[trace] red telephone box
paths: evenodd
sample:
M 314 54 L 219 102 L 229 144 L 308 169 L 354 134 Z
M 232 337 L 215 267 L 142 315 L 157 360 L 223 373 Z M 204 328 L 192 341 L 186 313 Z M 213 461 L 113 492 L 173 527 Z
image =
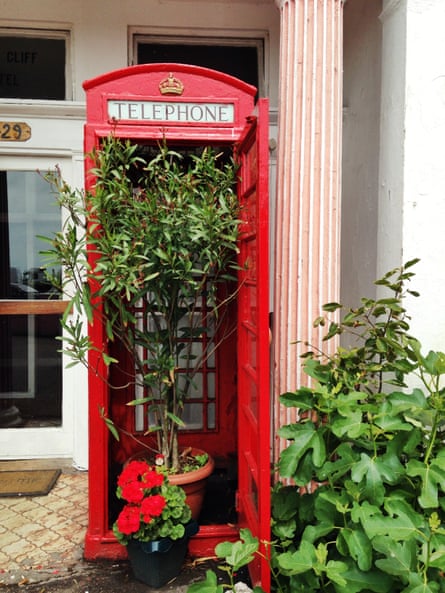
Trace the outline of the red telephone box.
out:
M 247 526 L 262 540 L 269 540 L 270 508 L 270 447 L 268 281 L 268 103 L 264 98 L 254 104 L 256 88 L 225 74 L 200 67 L 178 64 L 151 64 L 135 66 L 111 72 L 84 83 L 87 99 L 87 122 L 85 126 L 85 150 L 87 154 L 110 134 L 144 144 L 161 140 L 181 146 L 224 146 L 233 150 L 240 163 L 239 198 L 242 204 L 242 222 L 240 238 L 240 263 L 247 264 L 240 275 L 236 310 L 238 334 L 220 352 L 214 368 L 216 389 L 216 421 L 188 433 L 186 442 L 206 448 L 213 457 L 237 454 L 237 519 L 235 524 L 212 523 L 200 526 L 200 531 L 190 542 L 189 549 L 194 556 L 213 555 L 216 542 L 237 539 L 239 526 Z M 114 444 L 100 412 L 112 417 L 118 397 L 100 380 L 102 360 L 95 352 L 90 351 L 90 367 L 98 370 L 89 374 L 89 520 L 85 543 L 86 559 L 126 557 L 126 550 L 116 540 L 111 530 L 109 494 L 113 463 L 122 461 L 121 457 L 132 453 L 128 442 Z M 252 579 L 267 589 L 270 578 L 267 563 L 252 564 Z M 97 320 L 90 328 L 91 341 L 99 346 L 105 342 L 105 329 Z M 134 408 L 126 408 L 128 417 L 123 420 L 129 430 L 135 430 Z M 86 183 L 88 188 L 95 183 L 86 160 Z

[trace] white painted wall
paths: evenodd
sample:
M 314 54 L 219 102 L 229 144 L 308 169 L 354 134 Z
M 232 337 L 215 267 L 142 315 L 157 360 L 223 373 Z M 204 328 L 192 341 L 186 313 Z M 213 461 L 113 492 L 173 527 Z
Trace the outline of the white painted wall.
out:
M 381 86 L 381 24 L 379 20 L 381 9 L 381 0 L 354 0 L 346 3 L 344 10 L 344 65 L 343 88 L 343 137 L 342 192 L 341 261 L 341 302 L 349 306 L 359 305 L 361 296 L 374 296 L 375 290 L 373 283 L 376 277 L 378 206 L 378 180 L 380 100 Z
M 383 31 L 383 68 L 379 214 L 378 268 L 381 273 L 414 257 L 420 257 L 421 261 L 415 268 L 416 276 L 412 284 L 421 294 L 420 298 L 408 301 L 409 311 L 412 317 L 411 332 L 420 339 L 426 349 L 445 349 L 445 316 L 443 312 L 443 295 L 445 291 L 445 234 L 442 229 L 445 216 L 445 40 L 443 33 L 445 18 L 445 2 L 441 0 L 385 0 L 382 17 Z
M 72 32 L 72 62 L 74 93 L 74 100 L 85 100 L 81 82 L 106 72 L 129 65 L 128 27 L 135 27 L 148 33 L 165 34 L 245 37 L 267 32 L 267 45 L 265 54 L 266 70 L 266 95 L 270 97 L 273 109 L 277 107 L 279 35 L 279 14 L 272 0 L 145 0 L 127 0 L 120 2 L 105 0 L 18 0 L 2 0 L 0 26 L 29 26 L 67 29 Z

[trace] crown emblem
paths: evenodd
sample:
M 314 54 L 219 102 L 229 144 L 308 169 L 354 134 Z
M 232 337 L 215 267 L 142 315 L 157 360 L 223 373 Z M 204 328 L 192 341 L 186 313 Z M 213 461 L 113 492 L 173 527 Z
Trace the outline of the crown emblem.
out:
M 171 72 L 168 76 L 159 83 L 159 90 L 162 95 L 182 95 L 184 90 L 184 86 L 182 82 L 178 79 L 174 77 Z

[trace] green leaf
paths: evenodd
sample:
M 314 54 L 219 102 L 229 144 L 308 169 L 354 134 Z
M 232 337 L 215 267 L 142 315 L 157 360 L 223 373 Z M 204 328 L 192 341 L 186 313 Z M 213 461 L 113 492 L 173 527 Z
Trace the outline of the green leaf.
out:
M 418 531 L 425 531 L 426 527 L 426 519 L 423 513 L 419 513 L 413 506 L 409 500 L 406 500 L 406 494 L 403 490 L 391 492 L 391 495 L 386 497 L 384 503 L 384 508 L 389 516 L 407 516 Z
M 423 359 L 423 363 L 428 373 L 434 376 L 439 376 L 445 373 L 445 353 L 439 352 L 429 351 L 428 355 Z
M 272 493 L 272 515 L 275 520 L 280 521 L 287 521 L 290 519 L 294 518 L 298 511 L 298 503 L 301 496 L 294 486 L 285 486 L 280 488 Z
M 387 536 L 378 536 L 373 539 L 372 544 L 374 549 L 386 557 L 375 561 L 376 566 L 384 572 L 391 575 L 403 577 L 403 582 L 408 583 L 410 573 L 415 571 L 416 565 L 416 542 L 412 540 L 401 542 L 396 542 L 391 538 Z
M 104 420 L 107 427 L 115 439 L 118 441 L 120 440 L 119 434 L 117 429 L 113 422 L 110 418 L 106 418 L 105 416 Z
M 223 542 L 217 545 L 215 549 L 217 556 L 224 559 L 226 563 L 232 566 L 233 570 L 236 571 L 251 562 L 254 558 L 255 553 L 258 551 L 259 545 L 258 538 L 253 536 L 249 529 L 244 528 L 240 530 L 240 540 L 233 543 L 231 542 Z
M 391 404 L 392 412 L 395 415 L 401 412 L 412 411 L 419 409 L 424 409 L 427 401 L 425 396 L 421 390 L 416 388 L 411 393 L 397 392 L 390 393 L 387 397 L 387 401 Z
M 334 302 L 332 302 L 323 305 L 322 310 L 328 312 L 334 312 L 342 308 L 342 305 L 338 303 Z
M 280 403 L 287 407 L 294 407 L 303 410 L 311 410 L 313 407 L 313 392 L 311 389 L 302 387 L 295 392 L 289 392 L 285 393 L 280 396 Z
M 359 518 L 363 528 L 369 539 L 372 539 L 377 536 L 389 536 L 396 541 L 410 540 L 418 535 L 418 530 L 414 521 L 400 509 L 399 516 L 387 516 L 383 515 L 379 508 L 374 506 L 364 504 L 359 509 L 355 507 L 353 516 Z
M 223 593 L 224 589 L 223 585 L 217 585 L 217 575 L 212 570 L 207 570 L 205 580 L 190 584 L 187 589 L 187 593 Z
M 375 460 L 375 466 L 381 477 L 382 481 L 388 484 L 396 484 L 405 474 L 405 469 L 395 452 L 391 450 L 391 442 L 388 446 L 387 451 L 383 456 L 379 457 Z
M 417 476 L 421 478 L 421 493 L 418 500 L 422 508 L 437 508 L 439 501 L 438 495 L 439 485 L 443 493 L 445 490 L 445 468 L 440 458 L 437 463 L 433 460 L 429 466 L 423 462 L 413 459 L 408 462 L 407 467 L 407 475 L 413 478 Z
M 345 528 L 340 530 L 340 534 L 346 543 L 348 549 L 351 557 L 356 561 L 359 568 L 364 571 L 370 570 L 372 563 L 372 547 L 369 539 L 362 529 L 358 528 L 357 529 Z
M 333 582 L 340 586 L 345 586 L 347 583 L 345 576 L 348 568 L 346 563 L 339 561 L 329 560 L 326 565 L 326 576 Z
M 439 540 L 437 536 L 432 538 L 432 550 L 430 556 L 429 562 L 429 566 L 434 567 L 441 569 L 445 568 L 445 534 Z
M 342 577 L 346 580 L 346 585 L 342 586 L 337 585 L 335 589 L 337 593 L 357 593 L 360 591 L 372 591 L 376 593 L 386 593 L 391 590 L 393 583 L 392 579 L 384 573 L 377 570 L 362 572 L 355 566 L 351 564 L 346 571 L 342 573 Z
M 298 550 L 294 552 L 286 552 L 278 555 L 276 559 L 279 567 L 288 575 L 292 575 L 301 574 L 310 570 L 316 562 L 316 554 L 315 547 L 310 543 L 306 541 L 302 541 Z
M 273 534 L 281 540 L 290 540 L 294 538 L 297 528 L 297 524 L 295 520 L 290 520 L 286 521 L 282 521 L 278 523 L 272 520 L 272 530 Z
M 372 502 L 376 504 L 381 504 L 384 496 L 384 489 L 381 475 L 379 465 L 376 460 L 370 457 L 366 454 L 362 452 L 360 460 L 354 465 L 351 471 L 352 480 L 357 483 L 361 483 L 364 479 L 363 489 L 362 487 L 363 496 L 367 498 Z
M 415 586 L 411 585 L 411 584 L 404 589 L 403 593 L 437 593 L 439 589 L 438 584 L 430 581 L 431 582 L 421 582 Z
M 110 356 L 104 352 L 103 351 L 102 356 L 103 360 L 106 366 L 108 366 L 113 363 L 118 363 L 119 361 L 115 358 L 111 356 Z
M 315 543 L 319 539 L 331 533 L 335 529 L 335 525 L 333 522 L 329 523 L 319 521 L 314 525 L 309 525 L 305 528 L 303 533 L 301 539 L 310 543 Z
M 358 454 L 353 451 L 352 447 L 349 444 L 343 443 L 337 449 L 334 461 L 326 461 L 317 473 L 317 477 L 322 481 L 323 481 L 329 478 L 331 481 L 335 482 L 351 470 L 351 469 L 356 463 L 359 458 Z
M 299 465 L 307 451 L 312 451 L 311 459 L 315 467 L 320 467 L 325 460 L 326 454 L 325 444 L 322 437 L 315 427 L 312 423 L 307 423 L 303 424 L 294 424 L 279 430 L 279 434 L 285 438 L 292 439 L 293 443 L 286 448 L 281 454 L 278 464 L 280 475 L 284 477 L 293 477 L 298 485 Z
M 369 433 L 369 424 L 362 422 L 362 411 L 358 410 L 354 411 L 350 410 L 347 417 L 338 417 L 333 420 L 331 425 L 332 431 L 336 436 L 341 437 L 345 435 L 352 439 L 356 439 L 364 434 Z

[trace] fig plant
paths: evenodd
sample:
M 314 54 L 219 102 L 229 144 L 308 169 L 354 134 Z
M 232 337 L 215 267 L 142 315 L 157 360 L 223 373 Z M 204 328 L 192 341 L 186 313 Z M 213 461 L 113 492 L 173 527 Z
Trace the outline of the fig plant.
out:
M 348 334 L 349 347 L 340 347 L 331 356 L 312 350 L 305 355 L 305 371 L 314 384 L 281 396 L 282 405 L 300 410 L 300 421 L 281 427 L 279 435 L 290 442 L 279 458 L 278 469 L 283 481 L 274 487 L 272 503 L 272 532 L 275 539 L 273 566 L 286 590 L 294 592 L 325 591 L 329 593 L 357 593 L 361 591 L 380 593 L 437 593 L 445 591 L 445 353 L 431 351 L 424 355 L 419 341 L 409 334 L 409 321 L 403 300 L 407 295 L 418 296 L 408 285 L 413 275 L 411 268 L 418 260 L 413 260 L 389 272 L 377 284 L 389 293 L 378 299 L 363 299 L 360 307 L 347 311 L 340 321 L 328 317 L 339 312 L 341 306 L 335 303 L 325 305 L 324 311 L 329 315 L 318 318 L 314 324 L 328 327 L 325 339 Z
M 327 326 L 326 340 L 341 335 L 344 343 L 331 355 L 312 350 L 305 354 L 304 367 L 313 384 L 282 395 L 282 405 L 298 410 L 298 421 L 280 428 L 279 434 L 290 442 L 281 454 L 276 467 L 281 479 L 273 486 L 270 555 L 272 590 L 277 593 L 445 593 L 445 353 L 430 351 L 423 355 L 420 342 L 409 334 L 409 319 L 404 304 L 406 295 L 419 296 L 409 285 L 417 259 L 387 273 L 376 284 L 388 293 L 379 299 L 363 298 L 360 307 L 348 311 L 338 320 L 341 305 L 333 302 L 324 306 L 325 314 L 314 321 L 316 326 Z M 241 530 L 241 539 L 235 543 L 217 547 L 216 553 L 225 560 L 225 569 L 230 573 L 251 561 L 253 554 L 259 554 L 259 542 L 247 530 Z M 220 593 L 224 590 L 237 591 L 233 576 L 226 585 L 217 582 L 216 573 L 209 571 L 204 581 L 189 588 L 189 592 Z

